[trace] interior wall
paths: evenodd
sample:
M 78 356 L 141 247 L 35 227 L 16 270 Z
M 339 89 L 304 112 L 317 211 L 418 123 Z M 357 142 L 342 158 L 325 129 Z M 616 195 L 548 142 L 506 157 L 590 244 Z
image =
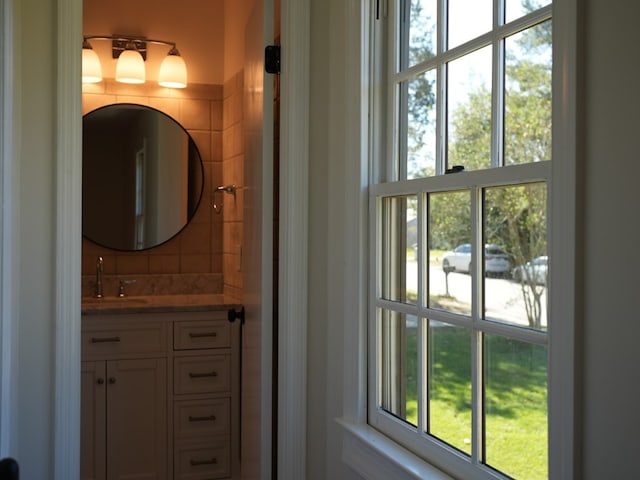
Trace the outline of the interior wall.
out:
M 126 0 L 83 0 L 83 34 L 88 35 L 101 35 L 124 34 L 145 36 L 151 39 L 157 39 L 175 42 L 188 67 L 188 82 L 198 84 L 220 85 L 224 82 L 225 34 L 225 0 L 182 0 L 178 3 L 165 0 L 141 0 L 133 2 Z M 157 54 L 151 54 L 147 62 L 147 80 L 156 81 L 160 63 L 169 47 L 163 46 L 149 45 Z M 90 43 L 101 59 L 110 58 L 110 42 L 94 40 Z M 103 62 L 104 75 L 113 79 L 115 70 L 115 59 L 107 63 Z
M 15 411 L 13 415 L 17 437 L 13 439 L 13 451 L 21 465 L 21 477 L 25 480 L 48 479 L 53 475 L 53 410 L 55 367 L 53 345 L 55 275 L 55 154 L 55 92 L 56 76 L 54 42 L 50 41 L 55 37 L 55 0 L 26 0 L 13 3 L 15 19 L 16 70 L 14 74 L 16 93 L 14 100 L 18 115 L 14 124 L 20 137 L 16 145 L 16 169 L 19 169 L 19 185 L 15 185 L 19 196 L 18 214 L 19 232 L 15 255 L 19 255 L 19 306 L 15 309 L 18 316 L 13 347 L 17 352 L 16 378 L 17 384 Z
M 123 278 L 137 280 L 128 289 L 129 294 L 223 293 L 223 233 L 222 214 L 212 209 L 215 188 L 223 183 L 222 160 L 223 139 L 222 130 L 223 118 L 222 85 L 224 57 L 224 0 L 207 1 L 189 0 L 180 3 L 180 8 L 168 1 L 142 1 L 133 3 L 121 0 L 110 1 L 84 0 L 83 33 L 89 35 L 128 34 L 175 42 L 187 65 L 189 83 L 187 89 L 170 89 L 159 87 L 156 82 L 159 64 L 169 48 L 150 44 L 146 62 L 147 82 L 143 85 L 125 85 L 113 81 L 116 60 L 111 58 L 109 41 L 92 40 L 91 44 L 100 57 L 105 80 L 97 84 L 83 84 L 83 114 L 106 104 L 128 102 L 148 105 L 167 114 L 179 122 L 194 139 L 202 157 L 205 174 L 205 187 L 199 209 L 190 224 L 178 235 L 159 247 L 135 253 L 120 252 L 105 248 L 85 239 L 83 243 L 83 295 L 92 295 L 96 258 L 100 254 L 104 259 L 106 295 L 117 292 L 118 279 Z M 165 275 L 161 281 L 156 280 L 157 275 Z
M 637 195 L 640 164 L 637 145 L 640 65 L 635 49 L 636 20 L 640 15 L 640 5 L 630 0 L 586 0 L 578 3 L 580 10 L 579 62 L 582 87 L 579 98 L 578 147 L 579 224 L 577 258 L 579 273 L 577 288 L 578 318 L 577 396 L 582 407 L 576 413 L 577 433 L 574 445 L 580 454 L 576 479 L 637 478 L 637 427 L 640 423 L 637 341 L 640 336 L 636 287 L 640 258 L 640 224 L 637 220 Z M 332 367 L 338 361 L 343 328 L 336 328 L 334 320 L 347 321 L 339 316 L 348 299 L 341 298 L 333 268 L 340 268 L 342 232 L 327 212 L 327 201 L 344 187 L 340 165 L 353 160 L 335 151 L 342 112 L 339 106 L 331 107 L 326 99 L 341 99 L 339 84 L 332 88 L 330 79 L 340 79 L 344 74 L 340 50 L 328 50 L 326 39 L 341 37 L 342 31 L 336 20 L 341 14 L 341 4 L 353 4 L 358 2 L 311 0 L 313 10 L 311 57 L 312 67 L 310 221 L 309 277 L 310 281 L 309 328 L 309 431 L 313 431 L 307 450 L 310 479 L 330 478 L 354 480 L 359 477 L 340 464 L 341 432 L 332 427 L 343 399 L 342 378 Z M 321 393 L 331 392 L 331 400 Z M 333 474 L 322 477 L 331 468 Z
M 83 85 L 83 114 L 105 105 L 117 103 L 134 103 L 146 105 L 164 112 L 183 126 L 195 141 L 201 156 L 204 168 L 204 189 L 200 206 L 189 224 L 176 236 L 160 246 L 139 252 L 121 252 L 103 247 L 83 238 L 83 296 L 90 295 L 94 281 L 97 255 L 104 258 L 105 282 L 105 295 L 115 295 L 117 291 L 117 277 L 138 280 L 127 289 L 132 294 L 171 293 L 199 293 L 198 288 L 205 289 L 209 293 L 222 293 L 222 215 L 213 209 L 214 190 L 222 181 L 222 111 L 222 85 L 189 85 L 186 89 L 177 91 L 159 87 L 149 82 L 139 86 L 123 85 L 108 79 L 98 84 Z M 143 291 L 150 287 L 145 284 L 145 275 L 172 275 L 176 276 L 172 284 L 174 291 Z M 193 274 L 186 280 L 184 274 Z M 188 292 L 179 290 L 189 288 Z
M 244 68 L 245 48 L 245 36 L 246 25 L 254 4 L 254 0 L 224 0 L 224 42 L 225 46 L 224 67 L 224 82 L 228 81 Z
M 584 223 L 584 316 L 582 320 L 584 329 L 583 366 L 583 479 L 592 480 L 607 478 L 638 478 L 637 463 L 640 385 L 638 370 L 638 340 L 640 336 L 638 305 L 637 279 L 640 262 L 638 208 L 638 182 L 640 178 L 640 160 L 637 143 L 639 127 L 638 116 L 640 109 L 640 64 L 637 53 L 637 20 L 640 16 L 640 4 L 630 0 L 585 0 L 584 5 L 585 20 L 584 37 L 585 68 L 582 76 L 585 88 L 584 107 L 584 157 L 580 159 L 580 175 L 584 175 L 584 197 L 581 206 Z

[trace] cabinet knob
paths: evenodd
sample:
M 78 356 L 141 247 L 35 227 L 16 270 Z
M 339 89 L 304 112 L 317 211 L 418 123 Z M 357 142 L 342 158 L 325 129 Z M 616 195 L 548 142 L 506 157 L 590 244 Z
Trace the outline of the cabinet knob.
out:
M 116 382 L 116 378 L 114 377 L 110 377 L 108 381 L 109 381 L 109 384 L 115 384 Z
M 103 385 L 105 381 L 104 380 L 103 378 L 99 377 L 96 381 L 97 384 L 99 385 Z

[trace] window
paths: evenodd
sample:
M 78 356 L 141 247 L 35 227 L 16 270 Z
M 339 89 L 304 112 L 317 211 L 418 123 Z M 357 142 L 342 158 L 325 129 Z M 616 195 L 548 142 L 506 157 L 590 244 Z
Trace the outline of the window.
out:
M 371 261 L 368 423 L 413 452 L 457 476 L 473 478 L 548 478 L 548 428 L 549 340 L 552 321 L 548 309 L 548 270 L 555 264 L 549 253 L 549 193 L 552 189 L 552 49 L 552 4 L 546 0 L 388 0 L 387 10 L 378 7 L 375 27 L 378 51 L 374 61 L 382 87 L 374 101 L 374 175 L 370 191 Z

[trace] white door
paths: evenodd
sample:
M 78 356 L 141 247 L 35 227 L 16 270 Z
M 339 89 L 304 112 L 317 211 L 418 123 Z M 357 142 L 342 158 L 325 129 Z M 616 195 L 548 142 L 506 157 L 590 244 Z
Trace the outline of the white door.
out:
M 241 466 L 243 479 L 271 479 L 271 451 L 272 411 L 271 407 L 272 379 L 272 355 L 273 257 L 272 253 L 273 237 L 273 79 L 264 70 L 264 47 L 273 42 L 273 29 L 274 7 L 273 0 L 256 1 L 245 31 L 245 51 L 243 116 L 245 131 L 244 193 L 244 242 L 242 266 L 246 322 L 243 330 L 242 375 Z

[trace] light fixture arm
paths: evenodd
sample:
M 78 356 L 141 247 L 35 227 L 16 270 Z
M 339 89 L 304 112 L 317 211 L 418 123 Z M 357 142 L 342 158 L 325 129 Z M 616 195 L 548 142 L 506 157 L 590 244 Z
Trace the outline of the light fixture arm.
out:
M 153 44 L 169 46 L 170 48 L 169 54 L 177 54 L 171 52 L 177 52 L 176 43 L 169 41 L 157 39 L 151 39 L 141 36 L 119 35 L 83 35 L 83 48 L 92 48 L 88 40 L 103 40 L 112 42 L 112 58 L 117 59 L 124 50 L 133 48 L 141 54 L 144 60 L 146 60 L 147 44 Z

